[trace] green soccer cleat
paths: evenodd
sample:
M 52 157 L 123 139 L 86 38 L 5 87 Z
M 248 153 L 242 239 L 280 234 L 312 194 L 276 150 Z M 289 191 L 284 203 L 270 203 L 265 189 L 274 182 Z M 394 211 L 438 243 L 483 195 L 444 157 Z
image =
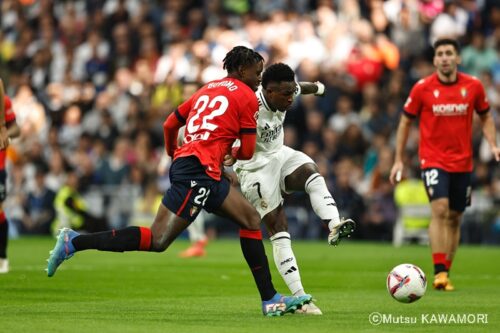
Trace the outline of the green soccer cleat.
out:
M 308 304 L 312 301 L 312 296 L 307 294 L 302 296 L 283 296 L 277 292 L 274 297 L 270 300 L 262 302 L 262 310 L 264 315 L 270 317 L 277 316 L 281 316 L 287 313 L 294 313 L 297 309 L 301 309 L 303 305 Z

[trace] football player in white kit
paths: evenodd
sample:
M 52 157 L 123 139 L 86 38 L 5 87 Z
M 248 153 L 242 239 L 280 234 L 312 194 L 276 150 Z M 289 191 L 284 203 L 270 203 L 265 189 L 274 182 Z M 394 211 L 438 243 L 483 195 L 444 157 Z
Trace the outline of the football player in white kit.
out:
M 267 68 L 263 74 L 261 86 L 256 93 L 259 101 L 259 112 L 257 124 L 257 143 L 253 158 L 246 161 L 237 161 L 234 167 L 244 195 L 260 214 L 270 235 L 275 263 L 280 273 L 293 295 L 301 295 L 305 294 L 302 284 L 296 259 L 291 247 L 291 240 L 284 210 L 282 192 L 289 193 L 303 190 L 308 193 L 314 212 L 327 224 L 330 231 L 327 243 L 336 246 L 342 238 L 351 236 L 356 224 L 350 219 L 341 219 L 335 202 L 327 187 L 324 179 L 319 173 L 317 165 L 309 156 L 284 145 L 283 125 L 287 111 L 290 107 L 294 98 L 300 94 L 324 95 L 325 86 L 319 82 L 296 82 L 293 70 L 287 64 L 277 63 Z M 321 311 L 315 304 L 311 303 L 296 312 L 321 316 Z M 224 165 L 230 165 L 236 161 L 228 157 Z

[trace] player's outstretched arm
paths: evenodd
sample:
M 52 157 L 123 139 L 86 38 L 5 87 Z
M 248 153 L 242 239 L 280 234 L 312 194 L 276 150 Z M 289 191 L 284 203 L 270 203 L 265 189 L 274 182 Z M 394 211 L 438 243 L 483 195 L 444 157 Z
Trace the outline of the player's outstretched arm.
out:
M 303 81 L 305 82 L 299 82 L 300 89 L 301 89 L 300 93 L 304 95 L 309 94 L 314 94 L 317 96 L 324 96 L 325 91 L 325 87 L 324 84 L 318 81 L 314 82 L 307 82 Z
M 401 116 L 397 132 L 396 141 L 396 150 L 394 162 L 391 172 L 389 177 L 391 184 L 395 184 L 401 180 L 404 165 L 403 164 L 403 155 L 407 140 L 408 139 L 409 131 L 412 121 L 412 119 L 407 116 L 403 114 Z
M 499 162 L 500 160 L 500 149 L 497 145 L 496 134 L 496 130 L 494 120 L 490 112 L 485 113 L 480 115 L 480 118 L 482 125 L 483 134 L 488 142 L 491 148 L 492 153 L 496 161 Z

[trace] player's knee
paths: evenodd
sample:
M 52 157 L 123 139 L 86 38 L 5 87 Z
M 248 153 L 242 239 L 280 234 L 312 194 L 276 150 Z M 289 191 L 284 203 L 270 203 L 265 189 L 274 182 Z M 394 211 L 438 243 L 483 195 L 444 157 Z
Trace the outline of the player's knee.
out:
M 461 213 L 456 211 L 450 210 L 448 215 L 448 219 L 447 219 L 450 226 L 454 228 L 458 228 L 460 224 L 461 216 L 462 215 Z
M 247 214 L 244 223 L 243 221 L 244 227 L 245 229 L 252 230 L 260 230 L 260 226 L 261 220 L 259 213 L 255 210 L 253 210 Z
M 163 252 L 168 248 L 170 244 L 166 240 L 159 238 L 153 236 L 151 243 L 151 252 Z
M 272 212 L 271 212 L 264 217 L 263 220 L 270 235 L 273 235 L 280 232 L 284 232 L 288 231 L 288 226 L 285 214 L 282 210 L 276 210 Z
M 432 204 L 432 214 L 435 218 L 439 219 L 444 220 L 448 218 L 449 212 L 448 202 L 437 202 Z

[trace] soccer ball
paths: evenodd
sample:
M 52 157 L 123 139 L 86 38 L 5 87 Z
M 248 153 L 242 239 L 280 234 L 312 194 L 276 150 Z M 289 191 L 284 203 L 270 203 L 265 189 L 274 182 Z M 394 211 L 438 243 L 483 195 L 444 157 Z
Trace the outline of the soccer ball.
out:
M 399 302 L 406 303 L 411 303 L 416 301 L 422 297 L 425 293 L 427 285 L 427 281 L 424 272 L 418 267 L 412 264 L 402 264 L 393 268 L 387 277 L 387 289 L 390 295 Z

